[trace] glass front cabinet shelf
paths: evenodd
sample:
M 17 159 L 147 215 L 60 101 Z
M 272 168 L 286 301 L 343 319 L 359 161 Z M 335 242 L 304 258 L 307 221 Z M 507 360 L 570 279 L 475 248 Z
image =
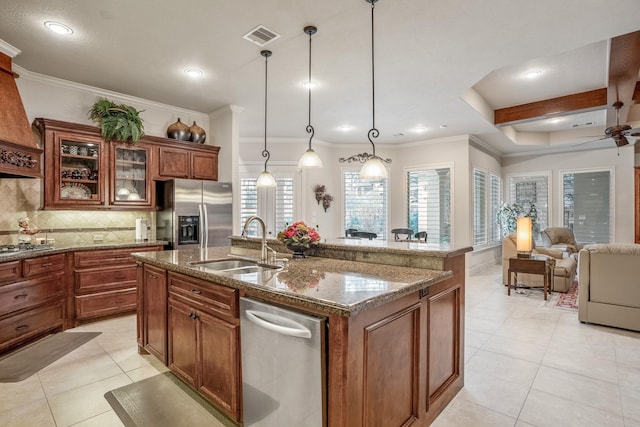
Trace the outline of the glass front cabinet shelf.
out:
M 150 170 L 151 158 L 150 160 L 152 150 L 148 147 L 141 143 L 130 144 L 110 143 L 110 169 L 111 175 L 110 184 L 110 204 L 116 206 L 152 207 Z
M 74 208 L 80 206 L 98 206 L 103 204 L 105 200 L 105 183 L 104 174 L 105 166 L 104 159 L 106 154 L 104 150 L 105 143 L 101 138 L 97 138 L 85 136 L 78 138 L 71 134 L 55 132 L 54 147 L 56 155 L 53 162 L 47 165 L 53 167 L 53 173 L 45 175 L 47 180 L 52 175 L 54 180 L 53 185 L 45 185 L 45 207 Z

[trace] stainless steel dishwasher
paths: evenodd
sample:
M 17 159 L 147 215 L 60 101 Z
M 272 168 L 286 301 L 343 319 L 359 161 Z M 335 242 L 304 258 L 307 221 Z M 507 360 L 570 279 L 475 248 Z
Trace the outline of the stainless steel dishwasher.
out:
M 243 412 L 244 426 L 267 427 L 321 427 L 326 425 L 326 413 L 325 330 L 326 318 L 314 316 L 286 309 L 253 299 L 242 297 L 240 300 L 243 395 Z

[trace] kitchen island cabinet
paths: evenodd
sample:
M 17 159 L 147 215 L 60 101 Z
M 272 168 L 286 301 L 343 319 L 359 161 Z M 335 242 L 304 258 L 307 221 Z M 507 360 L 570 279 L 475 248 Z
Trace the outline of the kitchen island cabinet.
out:
M 199 261 L 224 258 L 231 254 L 257 257 L 260 252 L 250 248 L 230 247 L 134 254 L 139 263 L 165 269 L 168 274 L 179 274 L 217 288 L 223 286 L 236 292 L 231 301 L 235 305 L 239 296 L 247 296 L 291 309 L 327 317 L 327 406 L 326 425 L 331 426 L 428 426 L 464 385 L 464 254 L 472 248 L 451 250 L 403 247 L 368 249 L 333 244 L 322 247 L 325 257 L 310 257 L 289 262 L 282 270 L 237 275 L 212 272 L 198 265 Z M 383 264 L 393 261 L 395 255 L 405 263 L 427 264 L 431 268 Z M 177 304 L 173 309 L 184 318 L 193 313 L 193 307 Z M 187 336 L 192 337 L 198 334 L 184 325 Z M 229 345 L 225 340 L 217 336 L 218 346 Z M 348 261 L 361 257 L 373 262 Z M 189 339 L 188 352 L 195 351 Z M 241 385 L 241 371 L 236 380 Z M 286 377 L 281 385 L 286 388 Z M 220 408 L 219 403 L 209 399 Z

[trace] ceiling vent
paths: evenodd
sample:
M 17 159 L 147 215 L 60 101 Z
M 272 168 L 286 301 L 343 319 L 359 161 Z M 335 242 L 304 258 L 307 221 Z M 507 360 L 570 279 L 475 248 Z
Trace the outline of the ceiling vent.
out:
M 243 36 L 243 38 L 261 47 L 280 37 L 280 35 L 265 27 L 261 25 L 253 29 Z

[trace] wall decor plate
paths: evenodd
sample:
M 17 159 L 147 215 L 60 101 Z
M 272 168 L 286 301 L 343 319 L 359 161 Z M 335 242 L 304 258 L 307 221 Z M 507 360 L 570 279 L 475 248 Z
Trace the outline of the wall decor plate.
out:
M 70 183 L 68 182 L 63 184 L 61 188 L 60 193 L 61 198 L 70 199 L 91 199 L 91 191 L 86 185 L 79 183 Z

